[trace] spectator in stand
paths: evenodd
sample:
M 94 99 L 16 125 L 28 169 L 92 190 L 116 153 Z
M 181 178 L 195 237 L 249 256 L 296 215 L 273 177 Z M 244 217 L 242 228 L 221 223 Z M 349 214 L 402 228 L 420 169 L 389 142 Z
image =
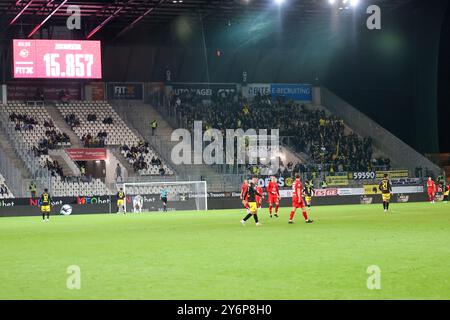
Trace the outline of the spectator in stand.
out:
M 116 181 L 117 183 L 119 181 L 119 177 L 122 183 L 123 181 L 122 174 L 122 170 L 120 165 L 121 164 L 117 163 L 116 170 Z
M 59 99 L 61 103 L 68 103 L 70 100 L 70 95 L 68 90 L 63 90 L 63 89 L 59 91 L 58 95 L 58 99 Z
M 151 159 L 148 159 L 147 155 L 150 153 L 150 147 L 147 141 L 140 140 L 137 144 L 130 147 L 126 145 L 121 146 L 121 151 L 123 151 L 126 158 L 132 165 L 135 172 L 139 172 L 142 174 L 146 174 L 145 170 L 149 169 L 149 165 L 154 166 L 160 167 L 162 165 L 162 161 L 158 158 L 153 155 Z
M 156 135 L 156 131 L 158 126 L 157 120 L 155 119 L 151 121 L 151 132 L 152 136 L 155 136 Z
M 80 124 L 80 122 L 78 118 L 72 113 L 68 115 L 66 115 L 65 120 L 66 122 L 71 128 L 73 131 L 73 128 L 79 126 Z
M 55 127 L 53 123 L 52 119 L 48 119 L 50 120 L 44 120 L 44 127 L 49 128 L 53 128 Z
M 37 187 L 34 181 L 31 181 L 29 187 L 30 194 L 31 198 L 35 199 L 34 198 L 36 197 Z
M 103 125 L 104 124 L 112 125 L 113 123 L 113 121 L 112 117 L 108 116 L 110 117 L 106 117 L 103 121 Z
M 56 160 L 52 162 L 47 159 L 45 165 L 44 163 L 44 167 L 48 169 L 51 173 L 52 176 L 59 176 L 64 177 L 64 176 L 62 168 Z

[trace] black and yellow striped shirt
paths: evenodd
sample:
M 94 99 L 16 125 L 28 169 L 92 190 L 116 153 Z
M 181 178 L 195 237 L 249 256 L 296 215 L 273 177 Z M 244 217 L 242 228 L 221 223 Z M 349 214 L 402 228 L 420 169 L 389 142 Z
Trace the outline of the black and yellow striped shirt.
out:
M 379 184 L 379 190 L 383 193 L 391 193 L 392 191 L 392 186 L 390 180 L 386 178 L 383 178 Z
M 51 198 L 49 194 L 45 192 L 41 195 L 41 205 L 46 206 L 50 205 L 51 202 Z

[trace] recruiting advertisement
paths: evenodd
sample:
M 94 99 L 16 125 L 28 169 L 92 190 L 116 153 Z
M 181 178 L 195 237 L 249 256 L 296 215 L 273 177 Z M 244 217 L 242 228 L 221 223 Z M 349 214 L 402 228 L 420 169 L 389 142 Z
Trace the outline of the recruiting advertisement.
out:
M 117 100 L 144 100 L 144 94 L 143 83 L 107 83 L 107 95 L 108 99 Z
M 307 84 L 271 84 L 271 92 L 272 98 L 283 97 L 288 100 L 301 101 L 312 101 L 312 86 Z
M 15 39 L 13 42 L 13 74 L 14 78 L 19 78 L 34 79 L 38 78 L 55 79 L 102 79 L 101 45 L 99 41 L 77 40 L 41 40 Z

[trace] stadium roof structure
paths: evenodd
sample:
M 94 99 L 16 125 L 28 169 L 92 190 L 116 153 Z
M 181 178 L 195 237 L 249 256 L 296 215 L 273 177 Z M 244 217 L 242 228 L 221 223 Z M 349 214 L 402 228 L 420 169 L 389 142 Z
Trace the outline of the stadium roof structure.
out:
M 123 34 L 135 27 L 151 28 L 160 25 L 169 23 L 180 16 L 201 16 L 204 21 L 213 22 L 233 23 L 243 21 L 254 15 L 272 10 L 278 10 L 277 5 L 274 0 L 89 0 L 85 1 L 79 0 L 0 0 L 0 17 L 2 17 L 1 25 L 10 28 L 19 26 L 39 29 L 43 23 L 54 26 L 64 26 L 69 15 L 66 11 L 70 5 L 78 5 L 81 9 L 81 15 L 83 22 L 91 28 L 86 34 L 87 39 L 93 37 L 100 31 L 107 28 L 114 28 L 117 34 Z M 329 19 L 333 13 L 328 0 L 286 0 L 283 5 L 283 19 L 293 19 L 307 22 L 311 19 Z M 380 5 L 385 10 L 392 10 L 410 1 L 411 0 L 373 0 L 364 5 L 375 4 Z M 365 1 L 361 0 L 361 8 Z

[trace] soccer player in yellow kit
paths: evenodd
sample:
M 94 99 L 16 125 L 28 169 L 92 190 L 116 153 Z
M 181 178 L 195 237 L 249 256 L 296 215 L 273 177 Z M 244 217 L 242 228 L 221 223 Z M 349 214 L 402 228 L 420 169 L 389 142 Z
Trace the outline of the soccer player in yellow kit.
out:
M 125 210 L 124 202 L 126 197 L 125 193 L 123 192 L 123 188 L 120 188 L 119 192 L 117 194 L 117 201 L 118 213 L 122 213 L 121 212 L 125 214 L 126 213 Z
M 51 210 L 51 198 L 48 192 L 48 189 L 44 189 L 44 193 L 42 193 L 40 200 L 40 208 L 42 215 L 43 222 L 44 221 L 49 221 L 49 218 Z
M 245 225 L 245 222 L 253 215 L 255 222 L 257 226 L 261 226 L 258 220 L 257 212 L 258 208 L 257 204 L 256 197 L 262 197 L 263 195 L 256 190 L 256 187 L 253 181 L 248 184 L 247 189 L 244 193 L 243 197 L 244 199 L 248 199 L 248 210 L 250 211 L 247 215 L 247 216 L 242 219 L 241 222 L 242 225 Z
M 392 190 L 392 186 L 390 181 L 388 178 L 388 174 L 384 174 L 384 176 L 382 180 L 380 181 L 379 185 L 379 189 L 382 193 L 383 207 L 385 212 L 387 212 L 389 209 L 389 204 L 391 196 Z

